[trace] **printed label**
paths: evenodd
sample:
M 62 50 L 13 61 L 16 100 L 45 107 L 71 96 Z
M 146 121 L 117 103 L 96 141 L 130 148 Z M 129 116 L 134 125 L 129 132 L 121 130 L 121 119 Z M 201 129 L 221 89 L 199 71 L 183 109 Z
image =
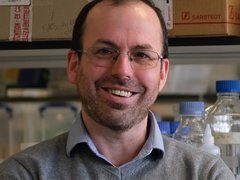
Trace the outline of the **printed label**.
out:
M 172 0 L 154 0 L 155 5 L 160 9 L 161 9 L 162 13 L 163 16 L 166 24 L 167 29 L 173 29 L 173 5 Z
M 222 15 L 220 14 L 192 14 L 188 11 L 184 12 L 182 12 L 181 17 L 183 21 L 187 21 L 200 22 L 217 21 L 221 21 L 222 17 Z
M 229 11 L 228 17 L 229 15 L 229 20 L 235 22 L 240 22 L 240 13 L 235 6 L 231 5 L 229 5 L 228 8 L 228 13 Z
M 240 144 L 240 132 L 233 132 L 229 133 L 216 133 L 212 134 L 214 135 L 215 143 L 218 144 Z
M 29 6 L 13 6 L 11 7 L 10 24 L 10 35 L 9 40 L 12 41 L 31 41 L 32 31 L 32 7 L 31 5 Z
M 0 0 L 0 6 L 8 6 L 23 5 L 30 5 L 30 2 L 32 1 L 28 0 Z

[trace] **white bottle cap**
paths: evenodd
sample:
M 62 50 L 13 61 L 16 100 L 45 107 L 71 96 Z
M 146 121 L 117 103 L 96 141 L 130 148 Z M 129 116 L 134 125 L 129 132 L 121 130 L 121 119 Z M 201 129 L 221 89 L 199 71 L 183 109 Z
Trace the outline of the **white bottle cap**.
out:
M 212 136 L 211 129 L 209 124 L 207 124 L 206 127 L 205 132 L 203 138 L 203 144 L 214 144 L 214 137 Z

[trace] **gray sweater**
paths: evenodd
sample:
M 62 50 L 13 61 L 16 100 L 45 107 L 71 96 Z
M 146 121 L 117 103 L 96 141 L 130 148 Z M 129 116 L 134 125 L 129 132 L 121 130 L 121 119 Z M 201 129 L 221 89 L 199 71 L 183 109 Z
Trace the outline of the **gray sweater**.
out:
M 104 160 L 95 155 L 86 144 L 80 144 L 74 148 L 69 158 L 66 154 L 67 133 L 41 143 L 15 155 L 8 159 L 0 165 L 0 180 L 28 180 L 32 179 L 39 180 L 86 180 L 90 179 L 94 180 L 98 179 L 105 180 L 116 180 L 120 179 L 133 180 L 137 179 L 140 180 L 198 180 L 235 180 L 234 176 L 222 160 L 211 155 L 198 150 L 190 146 L 178 142 L 173 139 L 167 137 L 163 137 L 165 152 L 163 156 L 159 156 L 159 153 L 152 152 L 150 155 L 142 159 L 138 159 L 128 163 L 120 167 L 114 167 Z

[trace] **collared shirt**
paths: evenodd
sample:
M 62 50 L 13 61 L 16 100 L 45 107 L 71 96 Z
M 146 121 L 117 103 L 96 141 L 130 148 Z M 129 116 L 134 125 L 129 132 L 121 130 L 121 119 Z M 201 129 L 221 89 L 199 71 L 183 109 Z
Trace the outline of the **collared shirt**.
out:
M 76 120 L 70 130 L 67 142 L 66 151 L 68 156 L 70 156 L 72 150 L 79 144 L 84 144 L 86 143 L 94 154 L 99 157 L 103 159 L 111 164 L 107 158 L 102 154 L 99 152 L 91 138 L 88 133 L 83 122 L 81 114 L 80 116 L 79 114 Z M 155 117 L 153 113 L 154 112 L 149 111 L 149 116 L 148 120 L 150 121 L 150 129 L 148 138 L 138 155 L 134 160 L 140 159 L 145 157 L 148 156 L 154 149 L 161 156 L 162 156 L 164 152 L 164 148 L 162 136 Z

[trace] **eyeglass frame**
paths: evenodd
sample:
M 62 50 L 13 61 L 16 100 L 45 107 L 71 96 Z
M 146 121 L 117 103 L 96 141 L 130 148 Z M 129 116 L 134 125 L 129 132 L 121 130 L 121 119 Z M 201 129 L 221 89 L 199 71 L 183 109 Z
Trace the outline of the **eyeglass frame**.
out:
M 113 61 L 117 61 L 120 54 L 124 54 L 128 56 L 129 61 L 132 62 L 132 61 L 141 66 L 138 67 L 143 67 L 139 69 L 150 69 L 155 67 L 154 64 L 150 67 L 145 66 L 145 67 L 138 63 L 134 60 L 135 58 L 131 56 L 131 51 L 138 50 L 147 51 L 155 53 L 158 56 L 156 57 L 158 58 L 150 60 L 153 62 L 154 61 L 158 62 L 160 60 L 161 65 L 164 58 L 162 55 L 160 55 L 155 51 L 147 49 L 140 49 L 142 48 L 136 49 L 131 49 L 126 52 L 122 52 L 119 50 L 115 48 L 111 47 L 102 47 L 103 50 L 104 49 L 113 50 L 116 55 L 115 55 L 112 57 L 111 57 Z M 100 51 L 101 49 L 101 47 L 95 46 L 93 46 L 86 49 L 75 49 L 74 51 L 80 54 L 86 54 L 87 56 L 91 55 L 96 59 L 100 59 L 102 58 L 98 58 L 97 55 L 92 52 L 91 49 L 95 48 L 99 48 Z M 109 67 L 107 66 L 101 66 L 104 67 Z M 133 68 L 132 65 L 131 67 Z M 110 56 L 112 56 L 111 54 Z

